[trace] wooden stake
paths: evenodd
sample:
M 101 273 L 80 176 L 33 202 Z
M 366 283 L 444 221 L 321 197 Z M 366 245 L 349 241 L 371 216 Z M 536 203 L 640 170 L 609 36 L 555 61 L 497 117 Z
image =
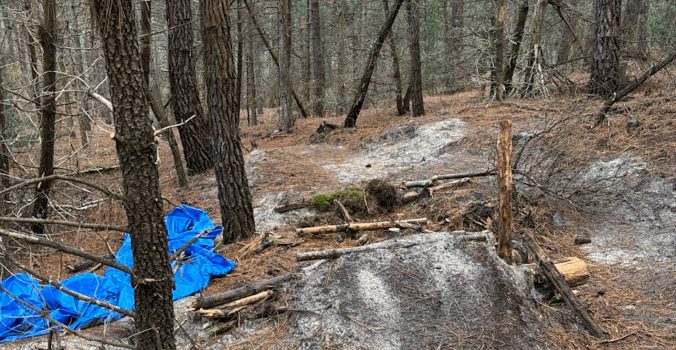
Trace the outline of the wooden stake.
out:
M 500 134 L 497 143 L 497 157 L 499 197 L 499 214 L 498 218 L 499 226 L 498 251 L 498 255 L 507 262 L 511 264 L 512 256 L 511 240 L 512 238 L 512 210 L 511 205 L 512 185 L 511 158 L 512 147 L 511 138 L 511 129 L 512 123 L 510 120 L 500 121 Z

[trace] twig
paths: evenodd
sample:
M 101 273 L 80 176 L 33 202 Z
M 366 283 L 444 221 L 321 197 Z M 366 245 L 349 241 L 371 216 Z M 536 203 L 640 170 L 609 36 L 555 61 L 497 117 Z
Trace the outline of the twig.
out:
M 617 342 L 625 339 L 629 337 L 629 336 L 636 335 L 636 332 L 632 332 L 620 337 L 607 340 L 604 340 L 597 343 L 600 344 L 605 344 Z
M 21 304 L 33 311 L 37 313 L 51 323 L 57 325 L 67 332 L 84 339 L 90 341 L 108 345 L 118 347 L 129 349 L 136 349 L 134 346 L 127 344 L 110 340 L 106 340 L 99 338 L 89 336 L 77 331 L 70 328 L 66 325 L 52 318 L 46 310 L 42 310 L 34 306 L 18 297 L 12 293 L 0 284 L 0 289 L 6 294 Z
M 181 254 L 194 243 L 198 240 L 203 237 L 207 234 L 213 230 L 211 229 L 205 229 L 197 235 L 190 239 L 187 243 L 182 246 L 172 254 L 170 258 L 170 262 L 172 262 L 176 260 L 180 255 Z
M 354 222 L 354 221 L 345 207 L 340 201 L 336 199 L 336 200 L 333 201 L 338 207 L 341 212 L 342 215 L 344 220 L 345 220 L 345 223 L 350 223 Z
M 25 241 L 31 243 L 49 247 L 70 254 L 85 258 L 119 270 L 129 274 L 133 277 L 134 275 L 131 269 L 112 260 L 98 256 L 73 248 L 65 246 L 48 239 L 32 235 L 29 235 L 3 229 L 0 229 L 0 235 Z
M 0 217 L 0 222 L 12 222 L 21 223 L 42 224 L 46 224 L 68 226 L 76 227 L 81 228 L 87 228 L 97 230 L 109 230 L 122 232 L 126 232 L 127 228 L 125 226 L 111 225 L 98 224 L 88 223 L 82 223 L 70 221 L 58 220 L 42 219 L 34 218 L 12 217 Z
M 196 115 L 192 115 L 192 116 L 185 120 L 177 124 L 171 125 L 166 126 L 158 130 L 154 131 L 154 136 L 156 136 L 169 129 L 182 126 L 184 125 L 196 117 Z
M 109 190 L 92 182 L 73 177 L 55 174 L 53 175 L 26 180 L 22 182 L 12 186 L 0 191 L 0 195 L 13 191 L 19 188 L 27 186 L 32 184 L 44 182 L 54 180 L 59 180 L 73 182 L 82 184 L 93 188 L 114 198 L 118 200 L 122 200 L 124 198 L 120 195 L 116 194 Z

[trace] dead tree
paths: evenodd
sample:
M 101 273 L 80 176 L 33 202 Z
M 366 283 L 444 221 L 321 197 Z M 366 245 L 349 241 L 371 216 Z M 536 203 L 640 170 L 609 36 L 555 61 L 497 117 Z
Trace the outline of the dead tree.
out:
M 204 61 L 208 111 L 211 118 L 214 131 L 214 155 L 218 162 L 214 164 L 222 222 L 224 242 L 228 243 L 248 238 L 256 232 L 253 214 L 252 199 L 245 171 L 239 129 L 239 112 L 236 108 L 236 81 L 230 32 L 230 27 L 227 2 L 218 0 L 203 0 L 200 4 Z
M 44 0 L 44 22 L 40 29 L 40 39 L 43 52 L 43 67 L 44 71 L 43 92 L 41 111 L 40 133 L 41 141 L 41 151 L 40 162 L 38 170 L 39 176 L 48 176 L 54 174 L 54 155 L 56 112 L 56 73 L 57 69 L 56 58 L 56 43 L 57 39 L 56 20 L 56 7 L 55 0 Z M 32 210 L 32 217 L 43 219 L 48 218 L 49 197 L 51 181 L 37 183 L 35 200 Z M 36 224 L 31 226 L 35 234 L 44 234 L 44 225 Z
M 134 261 L 133 271 L 135 276 L 134 289 L 136 320 L 135 342 L 138 349 L 175 349 L 174 332 L 174 316 L 172 300 L 173 276 L 169 260 L 167 236 L 163 220 L 163 212 L 158 170 L 155 164 L 156 148 L 152 126 L 148 114 L 147 89 L 144 82 L 137 40 L 134 6 L 132 0 L 92 1 L 92 6 L 97 19 L 105 56 L 115 117 L 115 141 L 123 179 L 124 199 Z
M 397 0 L 394 6 L 389 13 L 385 22 L 382 26 L 380 30 L 373 46 L 367 63 L 363 73 L 359 87 L 353 101 L 352 106 L 344 122 L 344 127 L 352 127 L 356 126 L 356 122 L 364 102 L 375 66 L 383 44 L 385 39 L 386 38 L 404 0 Z

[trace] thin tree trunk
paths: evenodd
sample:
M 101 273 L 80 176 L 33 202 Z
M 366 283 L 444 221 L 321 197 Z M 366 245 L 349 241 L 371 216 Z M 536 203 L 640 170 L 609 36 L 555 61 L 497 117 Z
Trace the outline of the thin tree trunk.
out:
M 523 38 L 524 30 L 529 8 L 529 0 L 523 0 L 519 5 L 513 36 L 514 40 L 511 46 L 510 60 L 505 73 L 505 93 L 509 94 L 513 87 L 513 80 L 514 74 L 517 64 L 520 48 Z
M 32 20 L 35 16 L 32 6 L 32 0 L 24 0 L 24 7 L 29 23 L 25 24 L 26 34 L 30 65 L 30 78 L 29 89 L 31 89 L 30 97 L 35 99 L 36 108 L 40 109 L 41 107 L 37 91 L 38 81 L 38 64 L 33 35 L 31 31 L 32 29 Z
M 305 101 L 313 102 L 312 99 L 311 92 L 315 83 L 312 79 L 312 64 L 311 49 L 312 45 L 311 24 L 311 0 L 306 0 L 306 14 L 305 37 L 306 41 L 303 47 L 302 68 L 303 66 L 302 72 L 304 83 L 304 90 L 303 97 Z
M 628 51 L 624 54 L 629 54 L 636 49 L 636 37 L 637 27 L 640 15 L 639 11 L 642 2 L 647 0 L 627 0 L 621 22 L 621 40 L 625 43 L 624 48 Z
M 397 114 L 399 116 L 406 114 L 406 110 L 404 106 L 402 92 L 402 85 L 400 69 L 399 64 L 399 58 L 394 32 L 393 30 L 388 37 L 388 44 L 392 55 L 393 73 L 393 78 L 395 85 L 395 95 Z M 386 15 L 389 14 L 389 7 L 388 0 L 383 0 L 384 10 Z
M 237 0 L 237 7 L 236 11 L 237 17 L 237 59 L 236 74 L 237 78 L 236 85 L 237 108 L 238 114 L 241 109 L 242 84 L 243 70 L 243 48 L 244 40 L 243 42 L 242 19 L 242 7 L 241 0 Z
M 0 90 L 0 185 L 2 189 L 9 187 L 10 183 L 9 179 L 10 169 L 10 156 L 5 137 L 6 128 L 5 109 L 5 100 L 4 91 L 1 87 Z M 4 57 L 0 55 L 0 86 L 2 86 L 4 75 L 4 66 L 5 64 Z M 6 195 L 0 196 L 0 209 L 4 208 Z M 0 214 L 4 214 L 3 210 Z
M 270 43 L 267 36 L 258 22 L 247 0 L 243 0 L 244 4 L 247 8 L 248 13 L 252 20 L 253 24 L 258 32 L 261 39 L 266 47 L 272 58 L 275 63 L 275 65 L 279 67 L 279 61 L 277 56 L 274 52 Z M 290 86 L 291 92 L 296 103 L 303 117 L 306 118 L 308 114 L 306 109 L 296 92 L 293 88 L 293 86 Z
M 619 58 L 621 53 L 619 40 L 620 28 L 621 0 L 594 0 L 594 12 L 595 22 L 593 56 L 591 67 L 591 79 L 588 86 L 588 93 L 600 95 L 605 98 L 611 97 L 614 92 L 618 90 L 619 86 L 620 65 Z
M 421 116 L 425 114 L 423 100 L 421 62 L 419 35 L 419 7 L 418 0 L 408 0 L 407 9 L 410 37 L 411 74 L 410 84 L 411 86 L 411 112 L 413 117 Z
M 504 0 L 497 0 L 496 29 L 495 59 L 496 83 L 497 90 L 496 91 L 496 98 L 499 102 L 503 99 L 505 90 L 504 82 L 505 80 L 504 53 L 505 39 L 504 35 L 505 19 L 505 7 Z
M 323 102 L 324 98 L 325 80 L 325 76 L 323 54 L 322 43 L 321 39 L 319 1 L 317 0 L 310 0 L 310 18 L 312 53 L 313 76 L 315 91 L 315 98 L 314 111 L 316 116 L 323 117 L 324 115 L 324 106 Z
M 347 31 L 347 21 L 346 16 L 347 6 L 344 0 L 339 0 L 337 5 L 338 9 L 337 19 L 338 23 L 338 31 L 337 38 L 338 36 L 337 51 L 337 81 L 338 85 L 337 92 L 337 97 L 336 114 L 342 114 L 345 112 L 347 105 L 347 86 L 346 82 L 347 78 L 346 69 L 346 51 Z
M 244 165 L 239 129 L 239 115 L 235 107 L 235 71 L 233 63 L 227 2 L 218 0 L 202 0 L 200 5 L 201 11 L 202 37 L 204 50 L 203 54 L 206 80 L 208 109 L 214 131 L 214 153 L 216 161 L 214 167 L 217 181 L 222 222 L 224 243 L 235 242 L 252 236 L 255 232 L 251 193 L 249 188 Z
M 169 261 L 167 235 L 163 220 L 163 212 L 158 170 L 155 164 L 156 150 L 151 122 L 148 116 L 148 98 L 141 65 L 137 37 L 133 0 L 92 1 L 102 40 L 110 84 L 111 94 L 115 117 L 116 147 L 122 173 L 126 211 L 134 261 L 133 270 L 135 275 L 134 288 L 136 324 L 135 342 L 138 349 L 172 350 L 176 348 L 174 337 L 174 316 L 172 300 L 173 278 Z
M 541 31 L 544 20 L 544 14 L 547 4 L 547 0 L 538 0 L 534 10 L 533 19 L 531 26 L 531 38 L 532 44 L 528 62 L 525 72 L 525 84 L 522 96 L 526 97 L 531 95 L 534 88 L 535 77 L 538 73 L 541 62 L 541 49 L 540 45 L 541 35 Z
M 638 13 L 637 36 L 637 44 L 638 54 L 641 59 L 646 59 L 649 55 L 648 28 L 648 20 L 650 4 L 650 0 L 641 0 L 639 9 Z
M 575 39 L 574 33 L 570 29 L 571 27 L 574 31 L 577 26 L 578 16 L 574 15 L 567 17 L 570 28 L 565 24 L 563 29 L 562 38 L 557 51 L 557 65 L 569 61 L 570 50 Z M 573 7 L 577 6 L 577 0 L 570 0 L 567 5 Z
M 200 100 L 194 59 L 192 51 L 193 47 L 192 15 L 191 0 L 166 0 L 166 9 L 167 25 L 170 29 L 168 36 L 168 59 L 169 77 L 172 97 L 171 102 L 175 117 L 177 122 L 183 122 L 194 116 L 192 120 L 179 128 L 186 165 L 190 173 L 195 174 L 204 172 L 213 167 L 212 151 L 210 146 L 212 134 L 209 119 L 203 112 Z
M 247 53 L 246 67 L 247 85 L 247 93 L 249 113 L 249 125 L 253 126 L 257 125 L 257 112 L 258 107 L 255 72 L 254 62 L 255 58 L 254 47 L 254 37 L 252 33 L 251 23 L 249 22 L 248 30 L 249 38 L 248 42 L 246 43 Z
M 278 67 L 279 81 L 281 93 L 279 120 L 279 127 L 284 132 L 288 132 L 294 125 L 293 111 L 291 107 L 291 93 L 290 89 L 291 79 L 290 75 L 291 61 L 291 0 L 279 0 L 278 17 L 279 39 L 279 63 Z
M 40 30 L 40 39 L 43 52 L 43 64 L 44 74 L 40 129 L 41 141 L 41 153 L 38 176 L 43 177 L 54 174 L 54 154 L 56 111 L 56 72 L 57 68 L 56 55 L 56 9 L 55 0 L 44 0 L 43 6 L 44 12 L 44 22 Z M 51 180 L 37 184 L 35 201 L 32 210 L 32 217 L 46 220 L 48 216 L 49 202 L 49 195 L 51 187 Z M 37 234 L 45 234 L 45 227 L 41 224 L 34 224 L 31 229 Z
M 74 33 L 72 35 L 74 40 L 75 48 L 75 55 L 74 59 L 75 63 L 75 67 L 79 70 L 76 74 L 81 75 L 85 73 L 85 58 L 82 52 L 83 46 L 83 42 L 81 38 L 82 32 L 82 27 L 77 9 L 76 2 L 78 0 L 73 0 L 71 4 L 71 13 Z M 81 146 L 86 147 L 89 145 L 89 141 L 87 132 L 91 128 L 86 105 L 84 102 L 82 106 L 78 105 L 77 107 L 78 122 Z M 75 86 L 82 87 L 84 86 L 78 81 Z M 82 78 L 85 79 L 84 75 Z
M 177 176 L 177 182 L 180 187 L 185 187 L 187 183 L 186 175 L 178 144 L 174 136 L 172 129 L 167 127 L 171 126 L 169 118 L 165 115 L 160 92 L 157 83 L 151 83 L 149 90 L 149 95 L 151 108 L 160 128 L 169 128 L 162 133 L 169 144 L 175 169 Z
M 357 119 L 363 105 L 370 83 L 374 68 L 384 42 L 394 22 L 404 0 L 397 0 L 394 6 L 388 15 L 380 30 L 373 46 L 363 73 L 359 87 L 353 101 L 352 106 L 344 122 L 344 127 L 355 127 Z

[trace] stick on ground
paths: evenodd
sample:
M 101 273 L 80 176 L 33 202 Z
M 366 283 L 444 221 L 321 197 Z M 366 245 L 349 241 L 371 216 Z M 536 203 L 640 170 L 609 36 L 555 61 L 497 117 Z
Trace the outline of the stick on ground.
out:
M 293 274 L 287 274 L 278 276 L 268 279 L 251 283 L 237 288 L 213 295 L 200 297 L 192 307 L 196 309 L 201 309 L 210 308 L 252 295 L 269 289 L 282 283 L 289 281 L 293 278 Z
M 398 227 L 402 227 L 406 228 L 410 227 L 410 224 L 425 225 L 427 222 L 427 218 L 421 218 L 417 219 L 413 219 L 397 221 L 376 222 L 368 223 L 352 223 L 337 225 L 320 226 L 303 228 L 296 228 L 296 234 L 319 234 L 341 232 L 345 232 L 350 230 L 357 231 L 378 230 Z

